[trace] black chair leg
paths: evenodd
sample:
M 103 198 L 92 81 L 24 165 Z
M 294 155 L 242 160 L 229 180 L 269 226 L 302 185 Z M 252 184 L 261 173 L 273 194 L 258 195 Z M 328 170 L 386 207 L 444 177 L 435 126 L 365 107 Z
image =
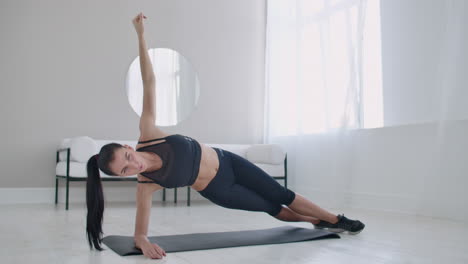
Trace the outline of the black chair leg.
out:
M 284 162 L 284 176 L 285 174 L 284 178 L 285 188 L 287 188 L 287 175 L 288 177 L 287 171 L 288 173 L 287 168 L 287 154 L 286 154 Z
M 187 205 L 190 206 L 190 186 L 188 186 L 187 189 Z
M 174 203 L 177 203 L 177 188 L 174 188 Z
M 164 187 L 163 192 L 163 200 L 165 203 L 166 199 L 166 190 Z
M 59 203 L 58 202 L 58 178 L 56 178 L 56 182 L 55 195 L 55 204 Z
M 69 206 L 69 180 L 67 177 L 66 190 L 66 210 L 68 210 Z

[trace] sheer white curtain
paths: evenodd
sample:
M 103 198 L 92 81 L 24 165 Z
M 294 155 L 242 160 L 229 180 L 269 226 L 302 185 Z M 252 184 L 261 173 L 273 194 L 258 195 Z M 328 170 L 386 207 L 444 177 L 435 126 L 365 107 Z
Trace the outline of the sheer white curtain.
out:
M 363 82 L 363 58 L 362 54 L 363 46 L 363 35 L 367 0 L 323 1 L 319 0 L 295 1 L 269 0 L 267 4 L 266 84 L 266 110 L 265 138 L 267 142 L 278 136 L 287 136 L 335 131 L 341 128 L 358 128 L 363 126 L 363 109 L 362 104 Z
M 266 78 L 264 139 L 265 143 L 278 143 L 283 145 L 288 153 L 288 171 L 293 187 L 298 177 L 310 177 L 315 171 L 308 164 L 316 162 L 322 158 L 316 155 L 321 143 L 336 146 L 336 153 L 324 155 L 333 158 L 321 160 L 321 171 L 316 173 L 322 175 L 327 171 L 327 181 L 317 182 L 337 202 L 344 198 L 341 194 L 351 182 L 351 177 L 343 177 L 352 167 L 347 152 L 341 150 L 346 147 L 347 130 L 364 126 L 363 91 L 363 50 L 367 0 L 324 1 L 320 0 L 298 0 L 294 1 L 268 0 L 267 4 L 266 55 Z M 306 135 L 323 134 L 319 142 Z M 310 183 L 301 179 L 302 188 Z M 372 112 L 381 116 L 381 109 Z M 381 92 L 377 97 L 381 100 Z M 377 123 L 382 120 L 377 118 Z

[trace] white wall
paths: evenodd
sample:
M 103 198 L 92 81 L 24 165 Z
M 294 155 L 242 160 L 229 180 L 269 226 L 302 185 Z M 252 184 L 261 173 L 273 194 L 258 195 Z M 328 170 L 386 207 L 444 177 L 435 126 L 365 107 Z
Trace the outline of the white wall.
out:
M 384 126 L 390 126 L 408 124 L 431 122 L 445 119 L 454 120 L 468 119 L 468 107 L 466 103 L 468 92 L 466 85 L 468 78 L 466 71 L 468 67 L 468 27 L 464 26 L 468 24 L 468 2 L 461 0 L 382 0 L 381 5 L 382 61 L 383 73 Z M 450 9 L 450 4 L 454 4 L 454 13 L 447 18 L 445 12 Z M 447 21 L 458 22 L 458 27 L 452 25 L 450 29 L 445 29 Z M 445 41 L 450 39 L 454 41 L 444 46 Z M 462 19 L 458 21 L 455 15 L 460 15 Z M 444 35 L 447 30 L 449 35 Z M 440 82 L 441 78 L 444 82 Z
M 431 123 L 389 127 L 361 130 L 353 130 L 343 134 L 323 134 L 281 139 L 277 141 L 288 150 L 289 172 L 293 176 L 290 182 L 294 190 L 325 207 L 355 207 L 407 213 L 468 221 L 466 185 L 468 187 L 468 164 L 466 160 L 468 121 L 464 121 L 452 121 L 441 124 Z
M 189 60 L 198 72 L 201 87 L 199 105 L 189 118 L 176 126 L 162 128 L 167 132 L 185 134 L 207 143 L 259 143 L 262 139 L 264 71 L 265 0 L 208 0 L 134 1 L 112 0 L 100 1 L 8 0 L 0 2 L 0 32 L 1 38 L 0 61 L 0 121 L 2 125 L 0 138 L 4 139 L 0 154 L 0 187 L 38 187 L 47 188 L 55 186 L 55 150 L 61 138 L 85 135 L 100 139 L 138 140 L 138 117 L 131 108 L 126 98 L 124 82 L 129 65 L 138 54 L 138 42 L 131 20 L 140 10 L 148 17 L 145 28 L 148 48 L 167 47 L 178 51 Z M 122 183 L 107 183 L 108 186 L 122 186 Z M 71 185 L 82 186 L 81 182 Z

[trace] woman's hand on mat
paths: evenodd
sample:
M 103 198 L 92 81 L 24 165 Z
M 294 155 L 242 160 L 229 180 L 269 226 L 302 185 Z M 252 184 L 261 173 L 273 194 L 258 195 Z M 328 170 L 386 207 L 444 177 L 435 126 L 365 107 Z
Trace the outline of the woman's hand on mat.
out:
M 143 20 L 147 18 L 148 17 L 144 16 L 142 12 L 138 14 L 132 21 L 133 24 L 137 33 L 139 36 L 143 35 L 144 31 L 144 27 Z
M 148 257 L 153 259 L 155 258 L 159 259 L 166 255 L 166 253 L 159 245 L 151 243 L 152 242 L 146 242 L 141 244 L 141 249 L 144 255 Z

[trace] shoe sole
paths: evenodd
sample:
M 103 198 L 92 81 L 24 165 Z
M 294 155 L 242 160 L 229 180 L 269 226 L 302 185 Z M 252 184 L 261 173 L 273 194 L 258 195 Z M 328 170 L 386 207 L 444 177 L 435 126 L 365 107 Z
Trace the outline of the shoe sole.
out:
M 329 231 L 335 233 L 342 233 L 346 231 L 348 234 L 353 235 L 359 234 L 363 229 L 362 229 L 358 231 L 353 232 L 344 230 L 345 229 L 335 228 L 329 228 L 319 227 L 315 227 L 315 229 L 320 229 Z
M 359 234 L 363 229 L 360 230 L 355 232 L 348 231 L 348 234 L 353 235 Z
M 348 231 L 349 234 L 354 235 L 358 234 L 365 228 L 365 224 L 364 226 L 363 224 L 362 229 L 359 230 L 354 232 Z
M 334 228 L 317 227 L 316 227 L 314 228 L 317 229 L 325 230 L 335 233 L 341 233 L 345 231 L 344 229 Z

